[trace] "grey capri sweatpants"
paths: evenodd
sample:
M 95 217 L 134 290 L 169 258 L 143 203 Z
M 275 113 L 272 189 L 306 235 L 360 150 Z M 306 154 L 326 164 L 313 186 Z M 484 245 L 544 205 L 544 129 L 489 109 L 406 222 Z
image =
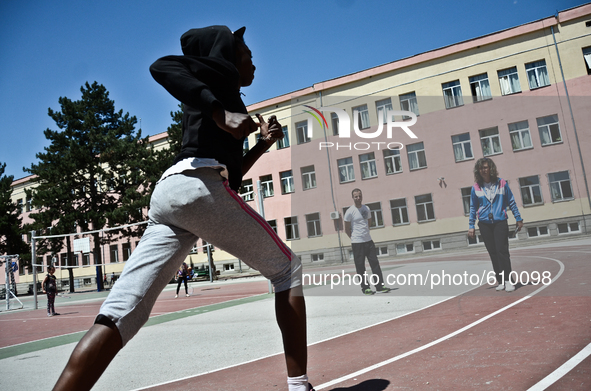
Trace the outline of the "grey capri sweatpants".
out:
M 284 291 L 301 285 L 301 263 L 298 257 L 287 247 L 263 218 L 242 200 L 238 194 L 229 188 L 219 169 L 209 168 L 198 168 L 181 174 L 171 175 L 157 184 L 151 199 L 148 226 L 137 247 L 125 265 L 123 272 L 102 306 L 99 314 L 108 318 L 117 326 L 124 346 L 146 322 L 157 298 L 172 277 L 199 237 L 233 255 L 261 273 L 273 283 L 276 292 Z

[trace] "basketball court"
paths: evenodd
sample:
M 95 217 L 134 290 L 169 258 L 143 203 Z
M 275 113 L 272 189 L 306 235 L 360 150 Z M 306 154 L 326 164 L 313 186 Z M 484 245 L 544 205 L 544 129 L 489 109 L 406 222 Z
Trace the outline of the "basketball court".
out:
M 382 390 L 591 390 L 591 239 L 584 238 L 511 249 L 512 263 L 520 281 L 513 293 L 499 292 L 486 282 L 491 263 L 483 246 L 476 252 L 442 253 L 381 261 L 382 269 L 392 291 L 388 294 L 363 295 L 350 277 L 354 272 L 353 263 L 305 268 L 309 353 L 308 375 L 317 390 L 377 391 Z M 149 321 L 115 359 L 93 389 L 100 390 L 286 390 L 286 373 L 279 330 L 274 319 L 273 295 L 269 294 L 267 281 L 258 276 L 228 281 L 192 283 L 193 294 L 189 297 L 174 298 L 176 286 L 169 285 L 159 297 Z M 39 310 L 33 310 L 32 297 L 21 298 L 26 310 L 0 312 L 0 389 L 5 390 L 50 390 L 64 367 L 76 343 L 91 325 L 106 294 L 102 291 L 60 295 L 56 300 L 56 310 L 62 315 L 50 318 L 46 316 L 44 295 L 39 298 Z

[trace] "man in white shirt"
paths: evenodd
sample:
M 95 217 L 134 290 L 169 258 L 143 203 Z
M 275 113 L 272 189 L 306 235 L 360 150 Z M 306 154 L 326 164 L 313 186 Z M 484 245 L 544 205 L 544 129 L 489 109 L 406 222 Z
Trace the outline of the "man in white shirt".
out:
M 353 252 L 356 271 L 362 280 L 361 284 L 362 292 L 367 295 L 371 295 L 375 293 L 370 286 L 371 279 L 365 275 L 365 258 L 367 257 L 373 274 L 377 276 L 376 292 L 381 293 L 388 293 L 391 289 L 384 286 L 384 281 L 382 272 L 377 257 L 375 245 L 369 233 L 369 229 L 371 217 L 370 210 L 366 205 L 362 204 L 362 193 L 360 189 L 354 189 L 352 192 L 354 203 L 345 213 L 344 217 L 346 234 L 351 238 Z

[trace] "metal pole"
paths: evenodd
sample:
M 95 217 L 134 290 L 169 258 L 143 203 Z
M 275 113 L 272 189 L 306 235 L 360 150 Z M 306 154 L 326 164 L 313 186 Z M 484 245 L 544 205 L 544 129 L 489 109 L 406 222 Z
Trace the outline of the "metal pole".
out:
M 209 242 L 206 247 L 208 256 L 209 272 L 210 282 L 213 282 L 213 264 L 211 256 L 211 250 Z
M 36 231 L 32 230 L 34 231 L 31 231 L 31 241 L 32 255 L 32 259 L 31 261 L 33 265 L 33 287 L 34 305 L 34 309 L 38 309 L 37 287 L 37 276 L 35 262 L 36 264 L 36 256 L 35 237 Z
M 265 217 L 264 207 L 263 198 L 263 193 L 262 189 L 261 182 L 260 180 L 257 180 L 257 187 L 258 201 L 259 213 L 264 219 Z M 273 293 L 273 288 L 270 280 L 268 280 L 268 291 L 270 294 Z
M 5 260 L 5 276 L 6 274 L 5 283 L 5 288 L 6 298 L 5 296 L 6 302 L 6 310 L 8 311 L 10 308 L 10 301 L 9 299 L 10 295 L 9 288 L 10 290 L 9 281 L 9 272 L 8 272 L 10 260 L 8 258 L 4 258 Z

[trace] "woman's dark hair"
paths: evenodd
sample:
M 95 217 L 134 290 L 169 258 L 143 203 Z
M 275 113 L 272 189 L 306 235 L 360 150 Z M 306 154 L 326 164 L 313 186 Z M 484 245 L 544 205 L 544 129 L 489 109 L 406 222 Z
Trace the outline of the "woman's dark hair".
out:
M 489 167 L 490 175 L 492 183 L 496 183 L 498 179 L 498 173 L 497 168 L 494 162 L 489 158 L 480 158 L 476 163 L 473 170 L 475 183 L 476 182 L 481 188 L 484 184 L 484 180 L 480 174 L 480 170 L 485 163 L 487 163 Z

